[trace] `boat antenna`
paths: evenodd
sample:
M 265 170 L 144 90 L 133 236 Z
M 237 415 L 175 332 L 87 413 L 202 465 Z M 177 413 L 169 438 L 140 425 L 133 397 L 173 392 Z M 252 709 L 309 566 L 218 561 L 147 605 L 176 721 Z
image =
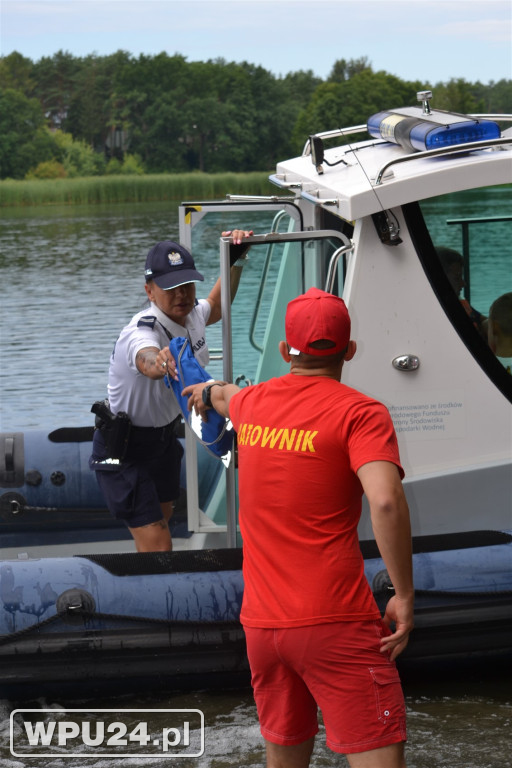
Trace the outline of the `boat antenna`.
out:
M 400 224 L 395 214 L 390 211 L 385 209 L 379 194 L 358 155 L 358 148 L 353 146 L 350 140 L 347 145 L 360 168 L 366 178 L 381 210 L 377 213 L 371 215 L 377 232 L 382 243 L 391 246 L 396 246 L 403 242 L 400 236 Z

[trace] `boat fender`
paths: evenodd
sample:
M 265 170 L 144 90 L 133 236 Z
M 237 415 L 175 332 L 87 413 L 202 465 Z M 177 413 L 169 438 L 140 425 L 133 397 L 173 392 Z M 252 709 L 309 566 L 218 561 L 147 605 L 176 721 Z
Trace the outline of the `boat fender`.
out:
M 85 590 L 77 588 L 71 588 L 60 594 L 56 602 L 56 610 L 61 615 L 64 622 L 71 625 L 75 625 L 85 623 L 96 610 L 96 606 L 93 596 Z

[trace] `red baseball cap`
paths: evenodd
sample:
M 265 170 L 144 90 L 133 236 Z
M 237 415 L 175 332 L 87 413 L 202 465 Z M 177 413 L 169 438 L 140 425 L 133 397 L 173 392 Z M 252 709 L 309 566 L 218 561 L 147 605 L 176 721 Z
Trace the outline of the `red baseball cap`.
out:
M 337 354 L 346 348 L 350 339 L 351 322 L 346 305 L 341 298 L 313 287 L 304 294 L 299 296 L 288 303 L 285 321 L 286 340 L 290 348 L 290 354 L 306 353 L 311 355 L 322 356 Z M 315 341 L 326 340 L 332 342 L 332 346 L 322 349 L 311 346 Z

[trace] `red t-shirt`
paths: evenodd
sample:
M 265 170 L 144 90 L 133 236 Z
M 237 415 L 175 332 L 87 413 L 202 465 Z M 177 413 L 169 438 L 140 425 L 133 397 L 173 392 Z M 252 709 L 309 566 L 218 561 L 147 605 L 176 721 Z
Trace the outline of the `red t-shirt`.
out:
M 230 400 L 230 417 L 238 437 L 239 463 L 239 517 L 244 553 L 244 595 L 241 616 L 242 623 L 250 627 L 289 627 L 341 621 L 373 619 L 381 617 L 364 573 L 364 565 L 358 542 L 357 527 L 361 512 L 362 487 L 356 473 L 363 464 L 382 459 L 396 464 L 403 477 L 394 428 L 387 409 L 380 403 L 330 378 L 289 374 L 242 390 Z

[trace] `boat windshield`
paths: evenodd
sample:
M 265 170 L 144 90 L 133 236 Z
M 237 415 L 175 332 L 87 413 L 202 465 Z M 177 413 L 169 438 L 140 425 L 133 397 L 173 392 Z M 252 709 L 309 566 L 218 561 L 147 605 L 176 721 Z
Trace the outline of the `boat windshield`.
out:
M 257 204 L 238 206 L 232 203 L 217 202 L 184 205 L 182 240 L 198 255 L 197 262 L 200 271 L 211 272 L 213 264 L 219 264 L 219 233 L 237 228 L 253 230 L 254 234 L 261 237 L 261 242 L 252 242 L 247 260 L 243 264 L 239 288 L 231 306 L 232 381 L 243 386 L 286 373 L 287 367 L 278 352 L 278 342 L 284 338 L 284 316 L 287 303 L 305 290 L 306 285 L 325 286 L 329 278 L 332 291 L 342 293 L 346 262 L 344 255 L 337 259 L 333 255 L 347 248 L 350 239 L 343 233 L 342 220 L 332 218 L 325 221 L 325 229 L 317 232 L 302 232 L 302 216 L 292 202 L 281 205 Z M 209 373 L 217 378 L 226 378 L 223 366 L 224 348 L 221 323 L 208 327 L 208 343 L 210 351 Z M 282 240 L 274 242 L 272 236 L 276 235 Z

